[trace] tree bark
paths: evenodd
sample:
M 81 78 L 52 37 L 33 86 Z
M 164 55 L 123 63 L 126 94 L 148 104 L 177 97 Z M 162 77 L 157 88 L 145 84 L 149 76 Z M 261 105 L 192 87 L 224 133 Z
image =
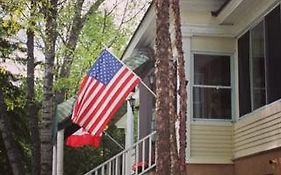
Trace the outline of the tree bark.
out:
M 66 47 L 66 51 L 63 58 L 63 62 L 59 75 L 60 78 L 67 78 L 69 77 L 72 64 L 74 57 L 73 57 L 75 49 L 76 49 L 79 37 L 80 34 L 83 28 L 88 17 L 96 12 L 101 4 L 105 1 L 103 0 L 97 0 L 90 8 L 88 12 L 83 17 L 81 13 L 82 12 L 82 8 L 84 1 L 85 0 L 77 0 L 76 6 L 75 15 L 73 18 L 72 26 L 70 32 L 70 33 L 65 46 Z M 56 99 L 57 103 L 60 103 L 64 101 L 67 92 L 67 88 L 63 87 L 60 91 L 56 93 Z
M 44 80 L 43 95 L 44 95 L 42 111 L 41 131 L 40 135 L 41 137 L 41 175 L 50 175 L 52 172 L 52 135 L 54 120 L 54 111 L 53 88 L 54 64 L 55 54 L 56 32 L 57 22 L 56 24 L 57 14 L 57 0 L 49 0 L 45 7 L 46 11 L 45 12 L 46 27 L 45 31 L 46 35 L 45 48 L 45 73 Z
M 15 139 L 12 132 L 13 131 L 10 120 L 7 113 L 7 109 L 6 105 L 4 101 L 4 96 L 1 88 L 0 90 L 0 129 L 4 143 L 7 154 L 12 171 L 14 175 L 21 175 L 25 174 L 24 172 L 24 168 L 20 152 L 18 147 L 17 147 Z
M 167 75 L 167 70 L 169 70 L 170 41 L 169 26 L 169 0 L 155 0 L 156 10 L 156 63 L 156 67 L 155 71 L 156 79 L 156 117 L 156 129 L 157 133 L 156 148 L 157 155 L 156 160 L 156 173 L 159 175 L 169 175 L 170 173 L 171 162 L 170 149 L 170 135 L 169 105 L 169 99 L 167 95 L 169 93 L 169 89 Z
M 31 140 L 32 149 L 31 147 L 32 154 L 31 157 L 32 172 L 32 175 L 40 175 L 40 136 L 38 122 L 38 109 L 35 102 L 34 87 L 34 72 L 35 66 L 34 61 L 34 21 L 32 21 L 34 16 L 35 16 L 35 11 L 36 7 L 35 4 L 35 0 L 31 0 L 31 9 L 30 14 L 31 20 L 30 25 L 27 31 L 27 58 L 28 56 L 27 63 L 27 114 L 30 119 L 29 121 L 29 125 Z
M 187 103 L 187 91 L 186 87 L 187 85 L 187 81 L 185 75 L 185 63 L 183 50 L 182 45 L 181 21 L 180 14 L 179 0 L 172 0 L 172 9 L 173 9 L 175 24 L 174 22 L 175 28 L 175 45 L 177 50 L 178 62 L 179 85 L 180 106 L 179 117 L 180 121 L 179 136 L 180 144 L 179 151 L 180 169 L 181 175 L 186 174 L 186 123 Z
M 177 113 L 177 64 L 175 60 L 170 59 L 169 66 L 169 107 L 170 127 L 170 142 L 171 146 L 170 150 L 171 156 L 171 174 L 174 175 L 179 175 L 180 173 L 179 160 L 176 135 L 176 130 L 175 125 L 176 127 Z M 172 58 L 172 51 L 169 52 L 171 53 L 170 58 Z

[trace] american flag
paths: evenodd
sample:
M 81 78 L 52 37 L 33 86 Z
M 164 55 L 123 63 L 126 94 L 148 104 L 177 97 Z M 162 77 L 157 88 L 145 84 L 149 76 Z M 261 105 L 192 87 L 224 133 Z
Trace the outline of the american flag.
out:
M 88 73 L 84 78 L 80 87 L 76 103 L 74 107 L 72 117 L 72 121 L 85 129 L 92 135 L 100 135 L 104 130 L 107 125 L 125 101 L 130 92 L 137 86 L 140 81 L 139 77 L 137 76 L 123 64 L 113 55 L 108 51 L 104 50 L 94 65 Z

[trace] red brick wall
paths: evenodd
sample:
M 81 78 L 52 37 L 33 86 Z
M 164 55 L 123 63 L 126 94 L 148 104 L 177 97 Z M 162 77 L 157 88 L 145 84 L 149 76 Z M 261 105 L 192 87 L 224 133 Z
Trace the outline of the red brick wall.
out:
M 187 175 L 235 175 L 234 172 L 234 167 L 233 165 L 229 165 L 213 164 L 188 164 L 187 167 Z
M 281 175 L 281 148 L 273 150 L 254 155 L 239 159 L 235 160 L 233 165 L 215 164 L 187 164 L 187 175 Z M 149 175 L 154 175 L 153 173 Z
M 281 149 L 277 149 L 269 151 L 266 152 L 251 156 L 240 159 L 234 161 L 235 163 L 235 175 L 281 175 Z M 270 164 L 271 159 L 274 162 Z

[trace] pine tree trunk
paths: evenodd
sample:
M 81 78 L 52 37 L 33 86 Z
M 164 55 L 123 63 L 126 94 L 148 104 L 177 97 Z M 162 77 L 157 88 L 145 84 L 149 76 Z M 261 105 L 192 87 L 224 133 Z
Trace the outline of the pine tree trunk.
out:
M 167 74 L 167 70 L 169 70 L 169 63 L 170 47 L 169 20 L 169 0 L 155 0 L 156 10 L 156 45 L 156 68 L 155 72 L 156 78 L 156 96 L 157 94 L 156 103 L 156 129 L 157 133 L 156 148 L 156 155 L 157 153 L 156 161 L 156 173 L 159 175 L 169 175 L 170 173 L 171 162 L 170 151 L 170 135 L 169 128 L 170 130 L 169 109 L 169 99 L 167 95 L 169 94 L 169 90 Z
M 55 51 L 56 35 L 56 31 L 57 23 L 56 25 L 57 13 L 57 0 L 50 0 L 45 8 L 46 10 L 45 14 L 46 26 L 45 55 L 45 69 L 44 86 L 43 93 L 44 95 L 42 111 L 41 134 L 40 132 L 41 140 L 41 175 L 50 175 L 52 172 L 52 135 L 54 119 L 54 114 L 55 108 L 54 110 L 53 85 L 54 67 Z
M 177 118 L 177 88 L 177 76 L 176 78 L 177 72 L 177 66 L 175 61 L 170 59 L 169 66 L 169 100 L 170 106 L 169 106 L 170 126 L 170 142 L 171 146 L 170 150 L 171 156 L 171 175 L 179 175 L 180 173 L 179 160 L 177 144 L 176 135 L 176 130 L 175 125 Z M 172 57 L 172 55 L 169 56 Z
M 180 144 L 179 153 L 180 167 L 180 171 L 182 175 L 186 175 L 186 123 L 187 103 L 187 88 L 186 90 L 187 83 L 185 75 L 185 63 L 183 50 L 182 45 L 181 21 L 180 17 L 180 13 L 179 0 L 172 0 L 172 8 L 174 13 L 175 25 L 175 45 L 177 50 L 178 60 L 178 64 L 179 84 L 180 108 L 179 116 L 180 120 L 179 136 Z
M 34 72 L 35 66 L 34 61 L 34 30 L 33 32 L 34 25 L 34 21 L 32 21 L 35 15 L 36 6 L 35 4 L 35 0 L 31 0 L 31 9 L 30 14 L 31 20 L 30 25 L 27 31 L 27 58 L 28 56 L 27 63 L 27 114 L 30 119 L 29 121 L 29 125 L 31 140 L 31 146 L 32 144 L 31 152 L 32 150 L 31 161 L 32 175 L 40 175 L 40 136 L 38 122 L 38 109 L 35 103 L 34 86 Z
M 3 140 L 11 168 L 14 175 L 21 175 L 25 174 L 24 172 L 24 168 L 20 152 L 16 144 L 15 138 L 14 137 L 12 133 L 13 129 L 12 129 L 10 120 L 7 113 L 7 109 L 6 105 L 4 101 L 4 98 L 2 90 L 0 88 L 0 129 L 2 137 Z

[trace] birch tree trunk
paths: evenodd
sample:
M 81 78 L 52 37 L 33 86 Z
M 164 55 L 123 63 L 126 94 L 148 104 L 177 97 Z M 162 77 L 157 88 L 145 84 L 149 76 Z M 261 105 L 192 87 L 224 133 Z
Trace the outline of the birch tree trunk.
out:
M 7 109 L 6 105 L 4 101 L 4 96 L 1 88 L 0 91 L 0 129 L 1 133 L 4 143 L 7 154 L 12 171 L 14 175 L 24 175 L 24 168 L 20 152 L 16 144 L 16 142 L 12 132 L 13 130 L 11 126 L 11 123 L 7 113 Z
M 180 17 L 180 13 L 179 0 L 172 0 L 172 7 L 174 15 L 175 25 L 175 45 L 177 50 L 178 62 L 179 87 L 180 105 L 179 116 L 180 122 L 179 135 L 180 145 L 179 150 L 180 170 L 181 174 L 184 175 L 186 174 L 186 123 L 187 103 L 187 91 L 186 87 L 187 85 L 187 81 L 185 75 L 185 63 L 183 50 L 182 45 L 181 21 Z
M 31 155 L 32 175 L 40 175 L 40 136 L 38 122 L 38 109 L 35 102 L 34 85 L 34 71 L 35 67 L 34 58 L 34 21 L 33 21 L 35 14 L 36 7 L 35 4 L 35 0 L 31 0 L 30 21 L 29 28 L 28 26 L 27 33 L 27 44 L 26 42 L 27 48 L 27 96 L 27 114 L 30 120 L 29 119 L 29 124 L 32 148 L 31 149 L 32 153 Z
M 156 68 L 155 72 L 156 78 L 156 96 L 157 94 L 156 103 L 156 129 L 157 133 L 156 148 L 156 155 L 157 153 L 156 162 L 156 173 L 159 175 L 169 175 L 170 173 L 171 162 L 170 151 L 170 135 L 169 105 L 169 99 L 167 95 L 169 94 L 169 90 L 167 74 L 167 70 L 169 70 L 169 63 L 170 47 L 169 20 L 169 0 L 155 0 L 156 10 L 156 64 Z
M 41 140 L 41 175 L 48 175 L 52 174 L 52 137 L 54 113 L 53 86 L 54 67 L 55 51 L 56 35 L 56 30 L 57 22 L 56 24 L 57 14 L 57 0 L 49 0 L 45 7 L 45 21 L 46 19 L 45 40 L 45 71 L 44 82 L 43 93 L 44 95 L 42 111 L 41 134 L 40 132 Z

